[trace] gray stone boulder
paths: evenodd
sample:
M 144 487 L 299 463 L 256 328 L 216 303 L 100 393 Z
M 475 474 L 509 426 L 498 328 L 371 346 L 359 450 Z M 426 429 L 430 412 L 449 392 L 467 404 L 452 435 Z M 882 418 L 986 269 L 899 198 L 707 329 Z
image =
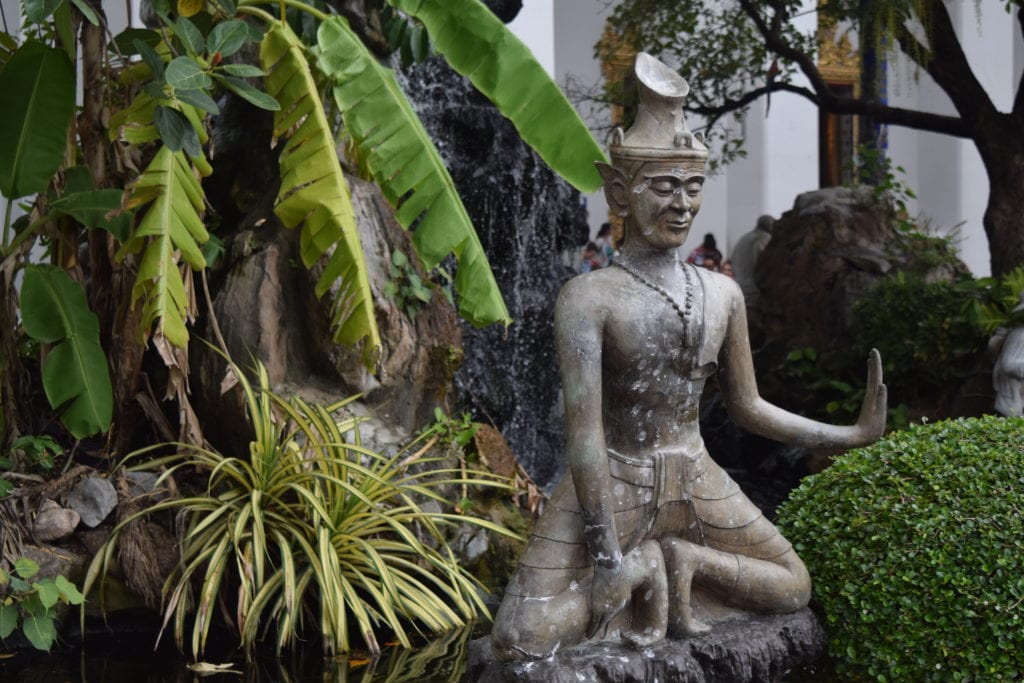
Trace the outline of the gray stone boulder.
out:
M 511 683 L 651 683 L 769 683 L 782 680 L 792 669 L 815 662 L 825 651 L 826 634 L 814 614 L 806 608 L 792 614 L 751 617 L 719 624 L 709 635 L 683 640 L 668 639 L 639 651 L 617 642 L 606 642 L 586 644 L 562 651 L 549 659 L 501 665 L 492 656 L 489 637 L 471 642 L 464 682 Z
M 117 505 L 118 500 L 117 493 L 114 487 L 107 479 L 96 476 L 90 476 L 79 481 L 68 494 L 68 506 L 79 514 L 83 523 L 92 529 L 102 523 Z
M 795 200 L 794 207 L 775 222 L 771 239 L 758 262 L 755 278 L 760 291 L 764 341 L 767 348 L 779 347 L 782 354 L 793 348 L 812 347 L 821 352 L 847 337 L 854 303 L 882 278 L 898 270 L 916 271 L 930 281 L 950 280 L 958 273 L 968 272 L 960 262 L 932 264 L 920 249 L 923 241 L 908 239 L 897 231 L 895 212 L 891 203 L 875 195 L 874 187 L 861 186 L 855 188 L 835 187 L 802 194 Z

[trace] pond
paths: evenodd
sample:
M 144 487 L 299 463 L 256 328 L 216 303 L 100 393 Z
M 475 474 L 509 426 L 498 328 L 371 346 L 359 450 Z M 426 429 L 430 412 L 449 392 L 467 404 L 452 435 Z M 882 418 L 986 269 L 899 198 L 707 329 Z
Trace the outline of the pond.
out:
M 358 654 L 333 659 L 321 657 L 318 641 L 307 642 L 300 650 L 276 658 L 272 646 L 258 653 L 254 661 L 247 663 L 239 651 L 214 643 L 207 649 L 206 664 L 227 666 L 227 671 L 210 673 L 190 669 L 191 661 L 178 652 L 167 638 L 154 651 L 152 630 L 147 628 L 113 637 L 89 637 L 84 644 L 50 654 L 36 651 L 22 651 L 0 655 L 0 680 L 21 683 L 67 683 L 71 681 L 86 683 L 191 683 L 196 682 L 297 683 L 301 681 L 322 681 L 326 683 L 398 683 L 406 681 L 456 683 L 462 678 L 472 629 L 456 630 L 412 650 L 390 644 L 376 661 Z
M 459 683 L 464 675 L 469 643 L 474 634 L 471 628 L 454 631 L 412 650 L 389 645 L 376 661 L 359 654 L 327 660 L 320 655 L 319 642 L 308 642 L 301 650 L 276 658 L 271 646 L 259 653 L 254 661 L 247 663 L 238 651 L 215 641 L 207 650 L 206 664 L 227 666 L 227 671 L 211 673 L 189 669 L 193 663 L 177 651 L 167 639 L 154 651 L 152 628 L 141 628 L 113 637 L 90 636 L 84 646 L 76 646 L 51 654 L 29 651 L 0 655 L 0 681 L 22 683 L 135 683 L 240 683 L 295 683 L 313 681 L 328 683 Z M 836 680 L 834 668 L 828 660 L 790 672 L 782 683 L 828 683 Z

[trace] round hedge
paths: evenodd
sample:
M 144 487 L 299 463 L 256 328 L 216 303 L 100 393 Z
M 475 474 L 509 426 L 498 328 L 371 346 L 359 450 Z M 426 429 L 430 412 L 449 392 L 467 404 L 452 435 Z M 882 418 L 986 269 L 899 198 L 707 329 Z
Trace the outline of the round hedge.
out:
M 792 542 L 813 576 L 815 598 L 825 616 L 831 651 L 840 673 L 862 681 L 866 676 L 879 681 L 1009 681 L 1024 677 L 1024 419 L 988 417 L 937 422 L 894 433 L 870 447 L 851 451 L 822 473 L 806 478 L 779 510 L 778 526 Z

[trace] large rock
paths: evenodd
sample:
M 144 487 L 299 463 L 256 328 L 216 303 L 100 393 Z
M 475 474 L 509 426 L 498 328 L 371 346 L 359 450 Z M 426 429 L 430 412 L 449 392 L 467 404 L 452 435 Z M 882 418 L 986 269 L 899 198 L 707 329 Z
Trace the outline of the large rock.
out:
M 491 654 L 489 637 L 471 642 L 464 682 L 551 683 L 647 683 L 657 681 L 663 683 L 767 683 L 781 680 L 792 669 L 815 661 L 825 650 L 826 634 L 812 612 L 807 608 L 791 614 L 770 616 L 757 616 L 721 624 L 706 636 L 682 640 L 667 639 L 651 647 L 638 651 L 618 642 L 586 644 L 565 650 L 546 660 L 500 665 Z
M 854 188 L 838 187 L 809 192 L 798 196 L 793 208 L 775 222 L 771 239 L 758 261 L 756 279 L 761 295 L 762 322 L 766 348 L 779 347 L 780 354 L 795 348 L 812 347 L 820 351 L 847 337 L 854 303 L 883 277 L 898 270 L 911 270 L 923 273 L 928 280 L 950 279 L 958 272 L 966 272 L 964 265 L 946 263 L 933 266 L 922 260 L 910 241 L 901 238 L 895 227 L 895 214 L 891 203 L 876 197 L 874 188 L 862 186 Z
M 376 374 L 366 370 L 358 351 L 337 345 L 330 338 L 329 313 L 336 291 L 317 299 L 313 288 L 321 267 L 308 270 L 298 265 L 297 236 L 270 217 L 262 227 L 240 232 L 231 238 L 227 260 L 216 277 L 215 312 L 228 349 L 236 363 L 246 368 L 258 359 L 266 365 L 272 387 L 283 393 L 296 393 L 311 401 L 332 402 L 359 392 L 372 413 L 411 433 L 432 420 L 435 406 L 448 410 L 453 376 L 462 358 L 461 333 L 456 312 L 437 289 L 431 300 L 419 306 L 413 318 L 398 307 L 385 290 L 391 277 L 389 266 L 394 250 L 413 255 L 409 234 L 396 222 L 391 209 L 373 185 L 348 176 L 383 348 Z M 201 360 L 191 379 L 205 408 L 203 414 L 217 417 L 203 426 L 216 445 L 243 444 L 250 438 L 239 391 L 222 395 L 220 384 L 225 372 L 224 360 L 201 344 L 193 348 Z M 414 256 L 410 264 L 426 281 L 427 277 Z M 206 337 L 215 338 L 211 328 Z

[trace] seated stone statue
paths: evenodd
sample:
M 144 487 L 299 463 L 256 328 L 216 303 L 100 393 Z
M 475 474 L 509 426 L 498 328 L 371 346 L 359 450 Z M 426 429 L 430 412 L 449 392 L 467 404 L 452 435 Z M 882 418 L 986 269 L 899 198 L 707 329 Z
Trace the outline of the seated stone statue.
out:
M 685 127 L 682 104 L 689 87 L 676 73 L 649 55 L 639 54 L 635 69 L 641 93 L 636 124 L 624 135 L 618 130 L 610 149 L 612 165 L 599 164 L 609 205 L 625 221 L 624 245 L 612 266 L 575 277 L 561 290 L 556 309 L 556 336 L 567 414 L 569 472 L 556 487 L 531 536 L 497 614 L 491 638 L 496 657 L 504 661 L 541 658 L 586 640 L 620 637 L 640 647 L 665 638 L 697 635 L 742 611 L 780 614 L 806 606 L 812 585 L 807 571 L 789 544 L 707 453 L 698 428 L 699 404 L 706 380 L 715 373 L 732 420 L 747 430 L 779 441 L 811 447 L 847 448 L 865 445 L 880 437 L 885 423 L 886 395 L 878 352 L 869 354 L 867 392 L 858 421 L 852 426 L 830 426 L 785 411 L 760 398 L 753 371 L 743 295 L 732 278 L 687 264 L 678 252 L 700 207 L 707 147 Z

